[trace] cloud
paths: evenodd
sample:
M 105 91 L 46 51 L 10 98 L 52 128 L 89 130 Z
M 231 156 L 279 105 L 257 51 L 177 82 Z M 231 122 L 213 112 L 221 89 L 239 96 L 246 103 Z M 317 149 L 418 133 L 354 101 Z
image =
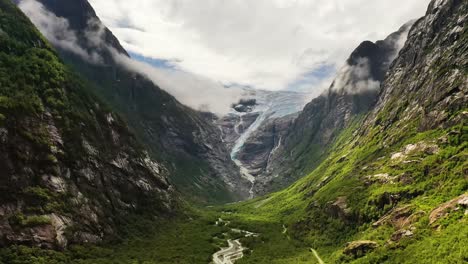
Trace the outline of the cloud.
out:
M 97 64 L 102 62 L 102 58 L 95 52 L 89 52 L 78 44 L 78 38 L 75 32 L 70 29 L 69 22 L 65 19 L 57 16 L 49 11 L 40 3 L 34 0 L 22 0 L 19 4 L 20 9 L 25 13 L 41 32 L 52 44 L 62 49 L 76 54 L 89 62 Z
M 362 41 L 368 39 L 374 41 L 383 38 L 409 20 L 423 15 L 429 0 L 277 0 L 231 0 L 227 1 L 213 0 L 196 1 L 192 0 L 90 0 L 98 14 L 123 43 L 124 47 L 130 51 L 146 57 L 176 62 L 176 66 L 184 71 L 211 78 L 224 84 L 236 83 L 264 89 L 277 90 L 305 84 L 297 81 L 326 64 L 339 68 L 355 47 Z M 318 88 L 309 84 L 308 89 Z
M 209 110 L 220 115 L 228 112 L 231 104 L 242 97 L 242 90 L 233 88 L 228 89 L 224 86 L 246 86 L 272 90 L 285 89 L 308 92 L 307 100 L 314 98 L 329 86 L 337 69 L 357 44 L 366 38 L 382 38 L 399 26 L 400 21 L 382 22 L 390 29 L 380 33 L 380 27 L 364 25 L 368 17 L 356 18 L 356 3 L 368 3 L 364 0 L 332 1 L 316 7 L 317 1 L 261 0 L 256 1 L 238 0 L 225 2 L 210 0 L 195 4 L 187 0 L 155 1 L 139 0 L 140 6 L 119 0 L 106 1 L 91 0 L 98 12 L 103 11 L 103 19 L 109 23 L 133 56 L 148 63 L 142 63 L 114 53 L 116 60 L 129 69 L 146 76 L 158 86 L 175 96 L 180 102 L 198 110 Z M 77 34 L 69 28 L 68 21 L 51 13 L 35 0 L 22 0 L 19 6 L 54 45 L 72 52 L 93 63 L 98 63 L 102 60 L 96 52 L 90 52 L 78 44 Z M 339 70 L 334 82 L 334 89 L 343 89 L 355 93 L 378 88 L 380 83 L 370 78 L 369 65 L 365 59 L 354 66 L 346 65 Z M 104 27 L 99 21 L 89 21 L 87 30 L 84 35 L 88 47 L 104 48 L 102 38 Z M 390 41 L 401 49 L 406 39 L 406 33 L 400 38 L 395 38 Z M 308 21 L 316 27 L 306 26 L 310 15 L 305 15 L 304 10 L 319 13 L 318 17 Z M 343 15 L 338 23 L 332 19 L 335 12 Z M 385 0 L 379 3 L 380 8 L 389 7 Z M 407 14 L 394 20 L 403 20 L 414 11 Z M 327 18 L 329 23 L 318 24 L 324 21 L 319 18 Z M 405 14 L 402 10 L 388 11 Z M 396 53 L 389 58 L 389 62 L 395 57 Z M 148 10 L 156 11 L 149 15 Z M 151 67 L 157 64 L 163 67 Z
M 201 76 L 197 76 L 193 74 L 177 70 L 161 68 L 157 68 L 149 64 L 135 60 L 114 52 L 114 57 L 118 63 L 126 67 L 128 70 L 136 72 L 145 76 L 154 83 L 174 96 L 182 103 L 196 110 L 205 111 L 209 111 L 221 116 L 230 111 L 231 104 L 240 100 L 243 96 L 243 90 L 232 88 L 226 88 L 220 83 Z
M 87 29 L 84 33 L 84 40 L 88 46 L 100 51 L 106 49 L 111 52 L 116 62 L 127 68 L 129 70 L 145 76 L 157 86 L 168 92 L 177 98 L 180 102 L 197 110 L 210 111 L 218 115 L 222 115 L 228 112 L 232 103 L 238 101 L 242 96 L 242 90 L 225 88 L 221 83 L 213 81 L 207 78 L 199 76 L 172 68 L 156 68 L 147 63 L 139 62 L 119 53 L 111 48 L 106 46 L 103 38 L 105 30 L 104 25 L 98 21 L 89 20 Z M 19 6 L 52 44 L 62 49 L 72 52 L 86 60 L 92 63 L 102 63 L 102 58 L 95 52 L 91 53 L 81 46 L 76 32 L 70 29 L 68 21 L 64 18 L 55 15 L 35 0 L 22 0 Z
M 388 37 L 387 42 L 391 45 L 393 45 L 394 53 L 389 55 L 388 60 L 387 58 L 388 63 L 390 63 L 394 61 L 398 55 L 400 51 L 404 46 L 405 44 L 412 26 L 416 21 L 417 20 L 411 20 L 401 27 L 403 28 L 399 29 L 403 31 L 399 34 L 394 34 Z
M 372 78 L 370 70 L 369 62 L 367 58 L 360 58 L 356 65 L 352 65 L 346 64 L 341 68 L 336 77 L 331 87 L 332 90 L 339 91 L 343 90 L 351 94 L 356 94 L 372 90 L 378 90 L 380 86 L 380 82 Z
M 368 91 L 377 91 L 380 87 L 380 81 L 375 79 L 371 72 L 371 66 L 368 58 L 360 57 L 354 65 L 350 65 L 347 61 L 345 64 L 338 72 L 330 88 L 335 91 L 344 91 L 350 94 L 356 94 Z M 385 39 L 381 45 L 385 45 L 387 51 L 382 59 L 382 64 L 378 66 L 384 71 L 388 71 L 387 70 L 398 55 L 400 51 L 403 47 L 407 39 L 409 31 L 414 21 L 410 21 L 402 26 L 399 31 L 392 34 Z

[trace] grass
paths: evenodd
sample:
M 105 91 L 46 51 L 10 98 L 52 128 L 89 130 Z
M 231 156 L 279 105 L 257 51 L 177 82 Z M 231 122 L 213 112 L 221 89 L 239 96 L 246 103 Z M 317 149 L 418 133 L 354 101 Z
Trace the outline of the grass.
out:
M 447 109 L 447 120 L 442 127 L 423 127 L 423 117 L 405 120 L 406 109 L 413 98 L 402 100 L 393 99 L 377 114 L 375 120 L 359 117 L 339 135 L 334 143 L 322 153 L 314 153 L 303 145 L 304 158 L 301 166 L 315 168 L 309 174 L 284 190 L 245 202 L 198 209 L 183 207 L 179 211 L 188 211 L 183 215 L 157 219 L 132 215 L 126 220 L 118 240 L 99 245 L 73 245 L 63 252 L 22 246 L 13 246 L 0 249 L 0 264 L 40 264 L 45 263 L 98 264 L 209 263 L 213 253 L 226 244 L 226 239 L 239 237 L 229 228 L 237 228 L 257 233 L 258 237 L 240 238 L 243 245 L 248 248 L 239 263 L 320 263 L 314 252 L 326 263 L 466 263 L 468 259 L 466 248 L 468 230 L 466 208 L 460 206 L 432 224 L 428 224 L 430 212 L 442 204 L 468 191 L 468 127 L 462 116 L 468 109 Z M 8 37 L 0 40 L 0 51 L 10 50 L 15 56 L 0 52 L 0 100 L 1 122 L 7 122 L 17 115 L 41 115 L 48 106 L 56 115 L 66 111 L 63 124 L 71 139 L 76 131 L 72 124 L 91 118 L 86 110 L 94 107 L 83 103 L 92 101 L 84 94 L 75 91 L 66 97 L 62 85 L 73 87 L 79 81 L 65 68 L 61 66 L 50 47 L 39 39 L 39 48 L 28 48 L 27 42 L 37 42 L 37 33 L 32 27 L 19 33 L 9 27 L 26 18 L 20 17 L 0 26 Z M 58 202 L 62 198 L 38 187 L 23 190 L 24 199 L 35 200 L 27 214 L 17 214 L 9 220 L 12 225 L 31 228 L 51 223 L 45 213 L 66 209 Z M 359 258 L 343 254 L 346 243 L 358 240 L 373 240 L 380 246 Z M 402 151 L 406 145 L 416 143 L 437 144 L 439 151 L 431 153 L 420 151 L 409 153 L 405 159 L 410 162 L 395 161 L 391 159 L 393 153 Z M 38 149 L 47 149 L 50 143 L 42 134 L 43 128 L 38 127 L 34 132 L 23 131 L 21 136 L 32 142 Z M 406 224 L 400 224 L 395 218 L 373 226 L 376 221 L 402 207 L 411 208 L 411 217 L 405 216 Z M 192 171 L 201 167 L 188 164 L 179 169 L 180 185 L 186 183 Z M 394 181 L 369 181 L 372 176 L 384 173 L 392 177 Z M 51 166 L 56 162 L 56 157 L 46 151 L 41 160 Z M 409 230 L 413 234 L 399 239 L 391 239 L 396 231 Z M 442 65 L 437 75 L 422 83 L 434 82 L 443 77 L 446 67 Z M 0 18 L 8 16 L 4 11 L 12 7 L 0 0 Z M 230 222 L 229 226 L 214 225 L 219 217 Z M 17 153 L 18 159 L 27 162 L 28 157 Z M 320 164 L 307 160 L 314 157 L 320 157 Z M 222 198 L 223 194 L 217 191 L 213 196 Z M 17 38 L 24 38 L 23 42 L 13 41 Z M 13 67 L 14 71 L 5 71 Z M 71 156 L 71 160 L 80 158 Z M 96 146 L 99 140 L 94 139 Z
M 212 207 L 199 208 L 185 217 L 178 217 L 169 221 L 135 218 L 124 233 L 125 239 L 117 243 L 98 246 L 75 246 L 64 252 L 46 251 L 21 247 L 14 247 L 0 250 L 0 260 L 4 263 L 81 263 L 208 263 L 213 253 L 226 244 L 228 238 L 236 235 L 228 230 L 233 227 L 258 233 L 259 237 L 241 238 L 242 244 L 248 248 L 239 263 L 319 263 L 312 250 L 316 250 L 325 263 L 345 262 L 356 263 L 420 263 L 426 261 L 436 263 L 442 260 L 451 263 L 462 263 L 468 259 L 464 249 L 467 231 L 467 220 L 463 210 L 451 213 L 437 222 L 439 229 L 429 224 L 428 213 L 441 204 L 465 192 L 468 188 L 465 174 L 467 167 L 466 154 L 467 141 L 464 134 L 450 133 L 455 130 L 465 131 L 465 126 L 456 125 L 448 128 L 416 133 L 388 149 L 382 149 L 373 145 L 379 144 L 380 137 L 374 141 L 372 132 L 367 141 L 345 130 L 336 141 L 341 142 L 324 162 L 308 175 L 285 190 L 244 202 Z M 389 242 L 392 235 L 398 229 L 388 223 L 374 228 L 371 224 L 394 208 L 410 206 L 414 212 L 424 212 L 411 224 L 413 235 L 396 242 Z M 434 141 L 447 136 L 446 144 L 438 141 L 439 151 L 432 154 L 417 152 L 406 158 L 420 160 L 416 163 L 395 163 L 390 160 L 391 154 L 402 149 L 406 144 Z M 342 253 L 346 243 L 354 240 L 372 240 L 379 244 L 378 248 L 362 257 L 355 259 Z M 408 175 L 412 181 L 410 185 L 401 182 L 365 184 L 365 176 L 384 172 L 394 176 Z M 330 216 L 330 205 L 339 197 L 345 197 L 349 214 L 343 217 Z M 32 189 L 27 192 L 47 202 L 49 194 L 40 189 Z M 230 222 L 229 228 L 213 225 L 218 217 Z M 386 199 L 391 196 L 399 198 L 393 202 Z
M 213 238 L 226 231 L 224 227 L 214 226 L 214 216 L 206 212 L 203 216 L 193 216 L 194 218 L 177 217 L 169 221 L 141 221 L 127 230 L 128 238 L 113 245 L 109 244 L 104 246 L 72 246 L 69 250 L 62 252 L 17 246 L 0 249 L 0 263 L 17 263 L 28 264 L 49 263 L 98 264 L 143 263 L 147 264 L 158 263 L 208 263 L 211 259 L 211 255 L 218 250 L 218 245 Z

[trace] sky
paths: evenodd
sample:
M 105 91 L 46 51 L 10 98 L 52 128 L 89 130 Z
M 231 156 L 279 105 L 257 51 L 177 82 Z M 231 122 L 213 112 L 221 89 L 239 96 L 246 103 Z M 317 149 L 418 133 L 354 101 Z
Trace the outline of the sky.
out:
M 335 72 L 339 69 L 355 47 L 365 40 L 375 41 L 384 38 L 409 20 L 423 16 L 430 0 L 254 0 L 89 0 L 100 18 L 112 31 L 135 59 L 149 63 L 156 67 L 186 72 L 227 85 L 244 85 L 260 89 L 275 90 L 285 89 L 302 91 L 315 92 L 329 86 Z

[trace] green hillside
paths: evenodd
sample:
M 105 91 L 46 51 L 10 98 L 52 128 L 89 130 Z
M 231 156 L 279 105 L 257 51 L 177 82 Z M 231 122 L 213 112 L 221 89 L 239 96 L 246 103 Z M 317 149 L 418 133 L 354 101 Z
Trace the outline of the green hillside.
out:
M 426 16 L 416 21 L 409 33 L 407 42 L 391 66 L 383 81 L 377 104 L 368 112 L 355 115 L 328 146 L 322 162 L 306 176 L 284 190 L 248 201 L 212 207 L 183 206 L 184 214 L 166 218 L 176 204 L 161 197 L 144 197 L 136 200 L 144 205 L 129 213 L 120 207 L 115 212 L 97 197 L 105 216 L 111 214 L 113 219 L 127 219 L 118 238 L 111 243 L 76 243 L 64 250 L 46 246 L 32 247 L 19 243 L 0 249 L 0 263 L 23 264 L 53 263 L 102 264 L 210 263 L 213 253 L 227 246 L 227 239 L 239 239 L 244 247 L 243 257 L 235 263 L 464 263 L 468 262 L 468 132 L 468 36 L 467 19 L 468 1 L 431 1 Z M 86 92 L 86 86 L 57 59 L 57 55 L 23 16 L 6 0 L 0 0 L 0 127 L 8 127 L 9 133 L 18 127 L 18 119 L 33 118 L 28 124 L 39 124 L 33 129 L 19 129 L 17 136 L 31 143 L 36 158 L 21 156 L 28 152 L 15 153 L 19 160 L 52 169 L 56 163 L 74 162 L 88 156 L 77 141 L 82 133 L 97 137 L 88 139 L 105 154 L 114 157 L 116 150 L 106 148 L 114 145 L 117 150 L 125 145 L 133 146 L 127 151 L 137 158 L 145 155 L 122 122 L 117 122 L 127 141 L 116 146 L 98 133 L 111 133 L 109 128 L 98 127 L 109 112 Z M 0 199 L 8 201 L 20 198 L 26 200 L 32 195 L 42 203 L 11 217 L 9 222 L 15 229 L 49 225 L 49 213 L 75 214 L 60 196 L 46 189 L 33 187 L 22 191 L 14 197 L 9 196 L 12 192 L 0 191 Z M 57 157 L 51 150 L 47 137 L 41 134 L 41 118 L 48 110 L 63 132 L 67 155 Z M 135 187 L 129 197 L 113 197 L 125 201 L 142 190 Z M 81 186 L 90 195 L 100 191 L 87 185 Z M 171 189 L 162 182 L 153 183 L 159 189 Z M 157 212 L 156 217 L 148 218 L 146 212 Z M 109 186 L 126 192 L 120 184 Z M 239 229 L 257 234 L 248 237 Z M 81 123 L 88 124 L 84 132 Z M 139 177 L 146 179 L 144 170 Z M 35 186 L 33 180 L 27 185 Z
M 167 170 L 149 157 L 122 120 L 90 92 L 87 84 L 62 63 L 57 54 L 23 14 L 9 0 L 0 0 L 0 199 L 1 203 L 0 226 L 0 245 L 22 244 L 44 248 L 63 249 L 70 243 L 96 242 L 118 237 L 120 227 L 125 224 L 125 218 L 132 215 L 143 217 L 168 216 L 174 214 L 179 203 L 176 195 L 167 180 Z

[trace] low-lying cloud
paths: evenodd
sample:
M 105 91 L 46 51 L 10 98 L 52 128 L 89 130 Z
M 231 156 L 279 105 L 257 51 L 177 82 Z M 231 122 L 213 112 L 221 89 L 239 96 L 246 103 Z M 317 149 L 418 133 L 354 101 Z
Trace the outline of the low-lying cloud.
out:
M 341 91 L 343 90 L 351 94 L 355 94 L 362 93 L 368 91 L 374 90 L 378 90 L 380 86 L 380 82 L 374 79 L 371 75 L 370 67 L 369 62 L 367 58 L 360 58 L 356 65 L 351 65 L 347 64 L 341 68 L 336 77 L 332 86 L 332 89 L 336 91 Z
M 380 89 L 381 82 L 375 79 L 371 72 L 372 72 L 371 65 L 368 58 L 363 57 L 358 59 L 354 65 L 351 65 L 347 62 L 338 72 L 332 84 L 331 89 L 335 91 L 344 91 L 350 94 L 356 94 L 371 91 L 376 91 Z M 386 38 L 381 45 L 386 45 L 382 47 L 388 51 L 382 54 L 386 58 L 381 58 L 383 62 L 379 66 L 385 73 L 400 52 L 403 47 L 407 39 L 409 31 L 414 21 L 410 21 L 403 26 L 399 31 Z
M 41 32 L 53 45 L 62 49 L 73 53 L 81 57 L 85 60 L 97 64 L 102 62 L 102 58 L 95 52 L 89 52 L 78 44 L 78 38 L 75 32 L 71 30 L 68 20 L 57 16 L 48 10 L 40 3 L 34 0 L 22 0 L 19 4 L 20 9 L 25 13 Z
M 207 77 L 226 84 L 236 83 L 262 89 L 275 90 L 292 88 L 299 83 L 301 89 L 307 88 L 312 90 L 322 86 L 317 81 L 317 86 L 311 85 L 305 86 L 298 80 L 308 73 L 316 70 L 324 65 L 333 65 L 337 71 L 355 47 L 364 40 L 376 41 L 383 38 L 409 20 L 422 16 L 430 0 L 241 0 L 201 0 L 90 0 L 97 13 L 105 23 L 121 40 L 124 47 L 129 51 L 151 58 L 175 61 L 176 66 L 184 71 Z
M 88 28 L 84 33 L 84 37 L 89 47 L 93 47 L 96 50 L 108 49 L 113 56 L 115 61 L 129 70 L 140 74 L 146 77 L 150 80 L 157 86 L 173 95 L 182 103 L 194 109 L 202 111 L 209 111 L 219 115 L 222 115 L 228 112 L 232 103 L 238 101 L 242 96 L 243 91 L 240 89 L 231 89 L 225 88 L 223 84 L 209 79 L 176 69 L 168 69 L 156 68 L 146 63 L 136 61 L 106 46 L 103 40 L 103 36 L 105 28 L 101 22 L 90 20 L 88 23 Z M 40 3 L 35 0 L 21 0 L 19 6 L 50 42 L 57 47 L 75 54 L 87 61 L 94 64 L 99 64 L 104 62 L 97 52 L 90 52 L 79 44 L 77 33 L 70 28 L 68 20 L 57 16 L 48 10 Z
M 199 76 L 185 72 L 169 69 L 156 68 L 146 63 L 134 60 L 128 57 L 114 53 L 115 59 L 129 70 L 139 73 L 145 76 L 154 83 L 174 96 L 182 103 L 196 110 L 203 111 L 209 111 L 221 116 L 230 111 L 231 104 L 240 100 L 243 96 L 243 90 L 234 88 L 225 88 L 221 83 Z

